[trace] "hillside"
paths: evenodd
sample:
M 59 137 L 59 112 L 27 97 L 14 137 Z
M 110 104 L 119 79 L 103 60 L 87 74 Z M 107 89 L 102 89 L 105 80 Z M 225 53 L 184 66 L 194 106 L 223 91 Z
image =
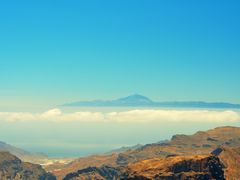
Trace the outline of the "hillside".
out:
M 189 179 L 202 180 L 208 180 L 212 179 L 223 180 L 224 176 L 223 166 L 218 158 L 214 156 L 208 155 L 210 156 L 193 156 L 187 157 L 181 156 L 175 157 L 161 158 L 157 158 L 141 161 L 130 165 L 126 167 L 118 168 L 109 167 L 105 166 L 98 168 L 94 167 L 90 167 L 79 171 L 75 173 L 71 173 L 66 176 L 64 180 L 100 179 L 107 180 L 116 180 L 123 179 L 121 180 L 148 179 L 155 179 L 164 180 L 168 179 L 177 180 Z
M 219 157 L 221 161 L 223 161 L 227 168 L 224 169 L 227 175 L 231 174 L 237 176 L 233 173 L 238 174 L 238 159 L 239 157 L 237 151 L 240 146 L 240 127 L 221 127 L 210 130 L 204 132 L 200 131 L 192 135 L 176 135 L 169 141 L 152 144 L 145 145 L 138 148 L 134 150 L 130 150 L 120 153 L 115 153 L 111 155 L 97 156 L 92 156 L 78 159 L 69 164 L 60 167 L 54 168 L 54 164 L 50 167 L 46 167 L 46 169 L 50 170 L 60 179 L 70 173 L 76 172 L 79 170 L 85 169 L 90 167 L 94 167 L 99 168 L 103 166 L 108 166 L 116 168 L 123 167 L 127 167 L 132 164 L 143 162 L 146 160 L 157 158 L 178 157 L 187 157 L 204 156 L 208 156 L 211 152 L 220 147 L 225 148 Z M 231 160 L 227 160 L 228 154 L 235 154 Z
M 34 163 L 41 163 L 43 160 L 48 158 L 47 156 L 43 154 L 31 153 L 27 151 L 21 149 L 0 141 L 0 152 L 6 152 L 6 151 L 16 156 L 22 160 L 22 161 Z
M 0 152 L 0 179 L 3 180 L 55 180 L 56 178 L 52 175 L 46 172 L 40 165 L 36 165 L 34 164 L 22 162 L 20 159 L 13 155 L 8 152 Z
M 117 164 L 121 165 L 125 165 L 131 162 L 135 162 L 141 160 L 157 157 L 165 157 L 171 155 L 195 155 L 208 154 L 212 152 L 212 151 L 220 146 L 224 145 L 228 147 L 240 147 L 240 127 L 222 127 L 218 128 L 203 132 L 201 131 L 196 133 L 192 135 L 177 135 L 173 136 L 169 142 L 163 143 L 159 143 L 146 145 L 136 150 L 132 151 L 127 151 L 118 155 Z
M 222 162 L 225 167 L 225 175 L 226 179 L 231 180 L 235 180 L 239 179 L 240 175 L 240 147 L 236 148 L 232 148 L 224 147 L 221 149 L 223 150 L 219 157 L 220 158 Z
M 198 180 L 202 179 L 206 180 L 211 179 L 224 180 L 224 174 L 223 167 L 220 161 L 217 157 L 213 156 L 175 156 L 177 157 L 161 158 L 156 158 L 142 161 L 129 165 L 125 173 L 126 175 L 126 179 L 162 179 L 160 180 L 169 179 L 179 180 L 184 179 L 194 179 Z
M 45 167 L 46 170 L 51 172 L 56 176 L 57 176 L 59 180 L 66 176 L 67 174 L 78 171 L 78 170 L 83 169 L 90 167 L 100 167 L 104 165 L 105 165 L 113 167 L 119 166 L 116 164 L 117 154 L 112 154 L 112 155 L 92 156 L 80 158 L 68 164 L 54 164 Z

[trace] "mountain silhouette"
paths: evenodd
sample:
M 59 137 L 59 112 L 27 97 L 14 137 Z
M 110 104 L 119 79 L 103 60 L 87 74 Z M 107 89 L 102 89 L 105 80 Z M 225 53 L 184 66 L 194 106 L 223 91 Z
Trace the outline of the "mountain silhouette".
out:
M 62 106 L 73 107 L 152 107 L 173 108 L 202 108 L 231 109 L 238 109 L 240 108 L 240 104 L 235 104 L 224 102 L 214 102 L 194 101 L 178 101 L 160 102 L 154 101 L 147 97 L 142 95 L 137 94 L 133 94 L 135 95 L 132 95 L 114 100 L 103 100 L 85 101 L 81 101 L 65 104 Z

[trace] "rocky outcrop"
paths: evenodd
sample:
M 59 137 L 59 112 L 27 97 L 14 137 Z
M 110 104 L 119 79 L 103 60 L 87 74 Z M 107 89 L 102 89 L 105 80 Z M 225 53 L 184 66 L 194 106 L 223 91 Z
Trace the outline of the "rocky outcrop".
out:
M 225 177 L 228 180 L 236 180 L 240 179 L 240 147 L 238 148 L 237 148 L 222 147 L 217 149 L 221 149 L 221 152 L 218 156 L 223 164 L 224 165 Z M 220 152 L 220 150 L 218 151 Z
M 68 174 L 63 180 L 90 180 L 94 179 L 109 180 L 131 180 L 137 179 L 142 180 L 146 179 L 173 180 L 186 180 L 190 179 L 201 180 L 213 180 L 215 179 L 220 180 L 224 180 L 224 175 L 223 166 L 220 161 L 218 157 L 209 155 L 210 156 L 177 156 L 165 158 L 157 158 L 141 161 L 130 165 L 126 167 L 116 168 L 108 167 L 104 166 L 100 168 L 92 167 L 81 170 L 75 173 Z
M 112 167 L 104 166 L 100 168 L 94 167 L 90 167 L 79 171 L 75 173 L 71 173 L 66 176 L 63 180 L 78 180 L 82 179 L 87 180 L 97 179 L 99 180 L 101 179 L 106 180 L 104 179 L 111 180 L 116 180 L 120 178 L 121 174 L 121 172 L 117 169 L 116 169 Z
M 45 155 L 40 153 L 31 153 L 21 149 L 8 144 L 4 142 L 0 141 L 0 152 L 8 152 L 17 157 L 23 161 L 26 162 L 37 163 L 37 164 L 42 162 L 43 159 L 47 159 L 49 158 Z
M 0 179 L 3 180 L 56 180 L 55 176 L 52 175 L 46 172 L 40 165 L 36 165 L 34 164 L 22 162 L 20 159 L 13 155 L 7 152 L 0 152 Z
M 236 150 L 232 151 L 224 152 L 218 148 L 223 146 L 230 149 L 235 149 L 240 146 L 240 127 L 231 127 L 227 126 L 213 129 L 206 132 L 200 131 L 192 135 L 175 135 L 170 141 L 151 144 L 146 145 L 138 148 L 134 150 L 130 150 L 120 153 L 110 155 L 100 156 L 93 156 L 79 159 L 61 168 L 56 168 L 56 172 L 55 170 L 51 171 L 60 179 L 64 178 L 68 173 L 76 172 L 80 169 L 85 169 L 89 167 L 94 167 L 101 168 L 102 165 L 106 165 L 117 169 L 120 167 L 128 167 L 129 165 L 137 163 L 146 160 L 157 158 L 182 157 L 186 157 L 203 155 L 210 154 L 212 151 L 212 156 L 218 156 L 227 168 L 223 169 L 226 171 L 226 177 L 240 177 L 239 172 L 239 156 L 237 156 Z M 232 156 L 231 160 L 227 160 L 227 156 Z
M 223 166 L 220 161 L 218 157 L 214 156 L 192 156 L 188 157 L 180 156 L 164 158 L 156 158 L 138 162 L 134 164 L 129 165 L 125 173 L 125 179 L 148 179 L 171 180 L 185 180 L 189 179 L 202 180 L 211 180 L 215 179 L 220 180 L 224 180 L 224 175 Z
M 57 179 L 61 180 L 68 174 L 73 173 L 71 172 L 76 172 L 81 169 L 85 169 L 89 167 L 101 167 L 104 165 L 111 167 L 113 167 L 117 166 L 115 162 L 116 160 L 117 154 L 111 154 L 113 155 L 109 155 L 103 156 L 95 155 L 87 157 L 84 157 L 77 159 L 66 165 L 60 166 L 62 167 L 56 167 L 54 170 L 54 166 L 52 171 L 52 169 L 50 170 L 49 167 L 44 167 L 46 168 L 53 173 L 57 178 Z
M 116 163 L 119 165 L 125 165 L 136 162 L 140 160 L 143 160 L 158 157 L 165 157 L 170 156 L 174 154 L 183 155 L 183 156 L 188 155 L 196 155 L 209 154 L 215 149 L 221 146 L 231 147 L 232 148 L 236 147 L 240 147 L 240 127 L 232 127 L 226 126 L 228 127 L 222 127 L 203 132 L 204 131 L 200 131 L 192 135 L 174 135 L 170 141 L 166 143 L 160 143 L 150 144 L 143 146 L 137 150 L 124 152 L 119 154 Z

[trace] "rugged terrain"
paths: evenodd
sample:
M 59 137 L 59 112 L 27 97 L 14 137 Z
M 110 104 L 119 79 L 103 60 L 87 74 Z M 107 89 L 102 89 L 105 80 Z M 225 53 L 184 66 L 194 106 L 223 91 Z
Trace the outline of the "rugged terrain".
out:
M 223 150 L 222 153 L 220 153 L 219 157 L 221 160 L 225 168 L 225 176 L 227 180 L 236 180 L 240 178 L 240 147 L 236 148 L 232 148 L 224 147 L 221 149 Z
M 240 128 L 236 127 L 222 127 L 203 132 L 204 131 L 200 131 L 192 135 L 174 135 L 171 140 L 142 146 L 134 146 L 131 148 L 123 148 L 112 152 L 112 154 L 98 155 L 81 158 L 75 160 L 67 164 L 56 161 L 54 164 L 46 165 L 44 170 L 40 165 L 24 162 L 14 155 L 7 152 L 3 152 L 4 149 L 14 152 L 23 158 L 25 154 L 31 158 L 26 152 L 1 142 L 0 161 L 0 179 L 5 180 L 9 179 L 14 180 L 47 180 L 62 179 L 66 180 L 93 179 L 113 180 L 128 179 L 149 179 L 172 180 L 198 179 L 201 180 L 219 180 L 223 179 L 232 180 L 238 180 L 240 176 Z M 53 173 L 53 175 L 47 172 Z
M 68 174 L 83 169 L 90 167 L 100 167 L 104 165 L 114 167 L 119 166 L 116 164 L 116 160 L 118 155 L 116 154 L 111 154 L 113 155 L 93 156 L 85 157 L 77 159 L 70 163 L 65 165 L 63 164 L 59 164 L 55 165 L 55 164 L 48 166 L 45 167 L 45 169 L 51 172 L 57 176 L 59 180 L 60 180 L 66 176 Z
M 119 153 L 115 153 L 111 155 L 96 156 L 92 156 L 78 159 L 66 165 L 56 167 L 53 165 L 45 168 L 52 172 L 60 179 L 71 173 L 76 172 L 80 170 L 87 169 L 90 167 L 101 168 L 102 166 L 106 167 L 117 168 L 128 167 L 130 168 L 133 164 L 141 162 L 151 162 L 151 159 L 172 157 L 173 159 L 181 157 L 189 157 L 208 156 L 216 149 L 221 148 L 221 153 L 215 154 L 214 155 L 219 157 L 220 161 L 224 163 L 224 169 L 227 179 L 231 179 L 231 177 L 240 177 L 238 172 L 239 168 L 239 158 L 240 136 L 240 128 L 236 127 L 220 127 L 222 128 L 217 128 L 204 132 L 200 131 L 192 135 L 176 135 L 169 141 L 152 144 L 145 145 L 138 148 L 134 150 L 128 150 L 124 152 Z M 163 160 L 158 162 L 163 164 Z M 229 155 L 231 158 L 229 159 Z
M 32 153 L 19 148 L 6 143 L 0 141 L 0 152 L 8 152 L 14 155 L 20 159 L 25 162 L 28 162 L 36 164 L 47 165 L 55 164 L 55 167 L 58 163 L 59 164 L 63 165 L 71 162 L 72 160 L 73 162 L 73 158 L 49 158 L 48 156 L 41 153 Z
M 177 135 L 173 136 L 169 142 L 152 144 L 146 145 L 138 149 L 133 151 L 129 151 L 122 153 L 118 155 L 117 163 L 123 165 L 141 160 L 157 157 L 165 157 L 171 155 L 195 155 L 208 154 L 212 152 L 212 151 L 220 146 L 233 147 L 240 147 L 240 128 L 236 127 L 220 127 L 222 128 L 217 128 L 204 132 L 200 131 L 192 135 Z
M 22 161 L 34 163 L 41 163 L 45 161 L 45 159 L 49 159 L 48 158 L 46 155 L 39 153 L 31 153 L 29 152 L 16 147 L 0 141 L 0 152 L 9 152 L 14 155 L 21 159 Z
M 13 155 L 8 152 L 0 152 L 0 179 L 3 180 L 55 180 L 56 178 L 52 174 L 48 173 L 39 165 L 37 165 L 29 163 L 22 162 L 20 159 Z
M 64 179 L 64 180 L 99 179 L 107 179 L 111 180 L 118 179 L 157 179 L 161 180 L 170 179 L 178 180 L 185 179 L 208 180 L 213 179 L 224 180 L 224 175 L 223 166 L 220 161 L 218 157 L 209 155 L 210 156 L 184 156 L 161 158 L 155 158 L 138 162 L 130 165 L 124 168 L 116 168 L 104 166 L 99 168 L 94 167 L 90 167 L 79 171 L 75 173 L 68 174 Z
M 218 157 L 214 156 L 201 156 L 180 156 L 164 158 L 155 158 L 138 162 L 133 164 L 129 165 L 125 173 L 126 175 L 126 179 L 172 179 L 176 180 L 187 179 L 205 179 L 203 180 L 214 179 L 220 180 L 224 179 L 224 175 L 223 166 L 220 161 Z

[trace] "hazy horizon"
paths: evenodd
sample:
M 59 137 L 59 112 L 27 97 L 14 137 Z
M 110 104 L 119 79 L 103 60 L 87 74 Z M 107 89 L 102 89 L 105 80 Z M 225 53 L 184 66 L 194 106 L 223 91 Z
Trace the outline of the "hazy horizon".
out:
M 182 1 L 176 0 L 168 1 L 150 0 L 126 0 L 116 1 L 108 0 L 72 1 L 26 0 L 22 1 L 14 0 L 4 0 L 0 4 L 0 140 L 33 152 L 42 152 L 55 157 L 70 156 L 80 156 L 109 151 L 124 145 L 146 144 L 168 139 L 173 135 L 179 133 L 190 134 L 198 131 L 226 125 L 240 126 L 240 114 L 238 109 L 194 108 L 170 108 L 130 107 L 103 108 L 97 107 L 67 108 L 60 105 L 73 102 L 99 99 L 108 100 L 120 98 L 133 94 L 141 94 L 155 101 L 163 102 L 168 101 L 192 101 L 240 103 L 240 85 L 239 81 L 240 73 L 240 22 L 239 0 L 230 1 L 208 0 L 194 1 L 190 0 Z
M 218 109 L 194 109 L 144 108 L 83 108 L 73 108 L 51 109 L 45 112 L 14 112 L 4 113 L 0 112 L 1 123 L 0 132 L 1 141 L 17 146 L 31 152 L 40 152 L 48 155 L 51 157 L 77 157 L 103 153 L 125 146 L 130 146 L 138 144 L 145 144 L 154 143 L 171 138 L 174 134 L 192 134 L 201 130 L 206 130 L 217 127 L 224 126 L 240 126 L 240 110 Z

